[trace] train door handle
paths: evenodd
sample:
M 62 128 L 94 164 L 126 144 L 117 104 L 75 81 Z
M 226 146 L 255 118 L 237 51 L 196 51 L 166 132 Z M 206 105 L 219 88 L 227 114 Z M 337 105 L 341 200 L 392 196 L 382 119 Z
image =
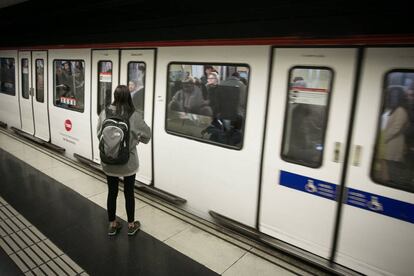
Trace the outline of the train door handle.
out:
M 362 150 L 362 146 L 358 145 L 355 145 L 354 150 L 353 160 L 352 165 L 355 166 L 359 166 L 360 164 L 361 154 Z
M 339 163 L 340 162 L 340 158 L 341 144 L 340 142 L 335 142 L 334 149 L 334 156 L 333 161 L 337 163 Z
M 34 96 L 34 88 L 33 87 L 29 89 L 29 94 L 32 96 Z

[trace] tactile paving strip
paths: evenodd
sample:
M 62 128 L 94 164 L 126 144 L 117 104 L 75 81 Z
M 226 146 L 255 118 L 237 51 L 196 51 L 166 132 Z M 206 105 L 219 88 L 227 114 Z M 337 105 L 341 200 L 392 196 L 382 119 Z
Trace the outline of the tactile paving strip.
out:
M 88 275 L 84 270 L 72 260 L 47 238 L 35 227 L 31 224 L 0 196 L 0 246 L 22 271 L 26 275 L 67 275 L 71 276 L 78 275 Z

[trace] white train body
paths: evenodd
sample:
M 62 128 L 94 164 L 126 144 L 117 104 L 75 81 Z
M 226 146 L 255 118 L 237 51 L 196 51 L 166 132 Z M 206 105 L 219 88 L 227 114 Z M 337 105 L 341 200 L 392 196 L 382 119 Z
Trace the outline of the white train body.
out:
M 3 72 L 0 99 L 0 121 L 36 137 L 64 148 L 68 157 L 77 154 L 96 163 L 100 163 L 96 126 L 105 88 L 112 93 L 118 84 L 126 84 L 132 80 L 145 83 L 145 97 L 142 106 L 145 121 L 153 129 L 153 138 L 149 144 L 138 144 L 140 166 L 136 180 L 188 200 L 182 208 L 211 221 L 209 211 L 213 211 L 257 230 L 262 233 L 357 271 L 371 275 L 410 275 L 414 269 L 414 182 L 403 187 L 386 185 L 376 182 L 376 146 L 384 101 L 384 89 L 394 83 L 408 88 L 414 81 L 414 47 L 359 47 L 351 45 L 344 47 L 280 47 L 272 45 L 190 46 L 154 46 L 150 48 L 124 48 L 121 43 L 119 48 L 103 48 L 17 49 L 0 50 Z M 241 119 L 241 127 L 226 117 L 222 108 L 207 114 L 184 111 L 170 113 L 173 87 L 187 72 L 199 79 L 207 65 L 214 65 L 223 84 L 234 70 L 247 79 L 245 103 L 241 95 L 236 98 L 242 109 L 231 115 Z M 237 136 L 227 137 L 226 143 L 211 137 L 217 134 L 200 135 L 199 131 L 208 128 L 215 115 L 222 116 L 223 129 L 232 127 Z M 72 94 L 64 94 L 68 89 L 58 75 L 66 62 L 71 65 L 71 75 L 84 74 L 77 79 L 73 78 Z M 311 123 L 324 127 L 311 138 L 294 131 L 308 129 Z M 308 109 L 302 117 L 296 117 L 299 109 L 310 106 L 319 112 L 321 120 L 313 121 Z M 312 149 L 294 148 L 300 139 L 315 139 L 319 141 Z M 11 82 L 11 61 L 14 61 L 14 94 L 6 82 Z M 414 171 L 412 163 L 407 162 L 408 170 Z M 44 99 L 37 94 L 39 89 L 44 92 Z M 342 202 L 337 200 L 343 190 Z M 43 80 L 43 86 L 38 83 L 40 76 Z

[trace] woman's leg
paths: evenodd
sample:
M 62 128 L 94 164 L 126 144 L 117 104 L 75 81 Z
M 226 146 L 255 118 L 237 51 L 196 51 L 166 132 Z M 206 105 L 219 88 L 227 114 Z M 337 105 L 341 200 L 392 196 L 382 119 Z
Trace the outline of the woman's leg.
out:
M 127 215 L 128 223 L 133 223 L 134 221 L 135 202 L 134 191 L 135 178 L 135 174 L 130 176 L 124 177 L 124 191 L 126 206 Z
M 109 222 L 115 223 L 116 215 L 116 201 L 118 193 L 118 189 L 119 177 L 107 176 L 108 189 L 107 206 L 108 218 Z

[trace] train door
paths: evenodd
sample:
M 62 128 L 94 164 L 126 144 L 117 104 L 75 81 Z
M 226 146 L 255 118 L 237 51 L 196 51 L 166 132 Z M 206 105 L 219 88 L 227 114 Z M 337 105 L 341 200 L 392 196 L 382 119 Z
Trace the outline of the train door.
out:
M 18 55 L 17 51 L 13 50 L 9 50 L 7 51 L 0 51 L 0 121 L 7 124 L 8 126 L 13 127 L 20 129 L 21 128 L 21 124 L 19 108 L 18 83 L 18 61 Z
M 254 227 L 257 215 L 261 153 L 265 115 L 266 97 L 270 48 L 266 46 L 217 46 L 213 47 L 167 47 L 159 49 L 157 56 L 157 80 L 154 127 L 154 148 L 156 187 L 187 200 L 186 208 L 204 218 L 211 219 L 209 215 L 210 210 L 250 226 Z
M 355 269 L 369 275 L 412 275 L 414 268 L 413 258 L 414 254 L 414 109 L 414 48 L 368 48 L 365 53 L 355 117 L 351 151 L 346 182 L 346 196 L 344 202 L 338 246 L 337 262 Z
M 264 153 L 260 211 L 259 230 L 269 235 L 324 257 L 329 258 L 331 249 L 337 206 L 336 195 L 343 167 L 344 152 L 350 114 L 357 54 L 356 49 L 304 48 L 299 49 L 289 48 L 273 49 L 273 62 Z
M 93 146 L 93 161 L 99 163 L 100 163 L 99 150 L 99 142 L 96 133 L 98 118 L 101 111 L 113 101 L 113 93 L 119 81 L 119 50 L 92 50 L 92 102 L 91 108 L 92 112 L 91 119 Z
M 59 50 L 49 50 L 49 60 L 48 64 L 49 82 L 50 91 L 49 96 L 49 106 L 51 137 L 51 142 L 66 149 L 66 154 L 72 158 L 75 153 L 85 158 L 92 160 L 92 142 L 90 121 L 91 111 L 91 98 L 90 87 L 91 65 L 91 49 L 59 49 Z
M 45 74 L 47 66 L 47 52 L 43 51 L 37 51 L 33 52 L 27 51 L 21 51 L 19 54 L 19 89 L 21 94 L 19 96 L 20 109 L 22 125 L 22 130 L 39 138 L 45 141 L 49 141 L 50 137 L 48 112 L 47 105 L 47 84 L 47 74 Z
M 49 119 L 48 112 L 48 91 L 47 56 L 47 51 L 32 51 L 32 85 L 34 94 L 32 98 L 33 106 L 33 111 L 35 130 L 35 136 L 45 141 L 49 141 L 50 139 Z
M 155 50 L 151 49 L 132 49 L 130 50 L 121 50 L 121 56 L 120 79 L 120 84 L 128 85 L 132 98 L 134 106 L 137 111 L 142 112 L 145 121 L 152 129 L 153 107 L 154 62 L 155 54 Z M 139 159 L 139 170 L 136 176 L 137 181 L 147 184 L 152 184 L 152 140 L 147 144 L 139 144 L 137 148 Z
M 33 96 L 34 94 L 32 86 L 32 69 L 31 65 L 32 61 L 30 51 L 25 51 L 23 52 L 19 52 L 19 89 L 20 93 L 19 98 L 20 109 L 21 119 L 21 129 L 25 132 L 29 134 L 34 135 L 35 130 L 34 126 L 33 107 Z

